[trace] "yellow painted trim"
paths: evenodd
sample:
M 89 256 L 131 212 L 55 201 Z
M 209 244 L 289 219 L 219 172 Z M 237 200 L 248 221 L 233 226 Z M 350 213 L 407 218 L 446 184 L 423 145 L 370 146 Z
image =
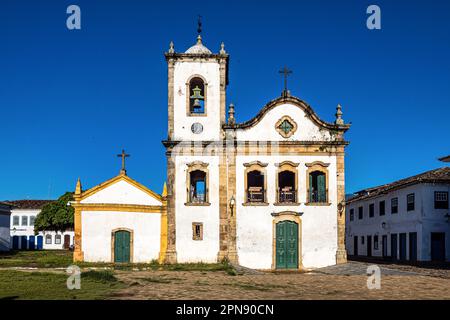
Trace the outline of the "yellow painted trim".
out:
M 123 174 L 119 174 L 119 175 L 90 189 L 83 192 L 80 197 L 79 201 L 85 200 L 85 199 L 114 184 L 121 181 L 125 181 L 129 183 L 135 187 L 146 193 L 157 200 L 162 202 L 163 199 L 162 196 L 154 192 L 143 185 Z
M 160 222 L 161 227 L 160 236 L 160 245 L 159 262 L 160 264 L 164 263 L 166 255 L 168 243 L 168 226 L 167 211 L 163 211 L 161 215 L 161 224 Z
M 84 260 L 84 255 L 82 249 L 82 227 L 81 214 L 81 210 L 75 206 L 74 211 L 74 248 L 73 261 L 76 262 L 80 262 Z
M 141 205 L 119 204 L 97 203 L 75 203 L 71 205 L 73 205 L 76 210 L 85 211 L 108 211 L 131 212 L 136 212 L 157 213 L 161 213 L 165 211 L 165 206 L 157 206 Z

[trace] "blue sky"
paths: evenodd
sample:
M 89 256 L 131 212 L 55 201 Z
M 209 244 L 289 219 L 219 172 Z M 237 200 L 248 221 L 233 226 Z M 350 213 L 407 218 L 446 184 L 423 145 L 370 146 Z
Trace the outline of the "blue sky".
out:
M 450 1 L 321 1 L 180 1 L 96 0 L 46 1 L 2 0 L 0 7 L 0 115 L 1 123 L 0 146 L 0 199 L 53 198 L 75 187 L 76 178 L 80 177 L 84 187 L 91 187 L 118 174 L 121 160 L 115 156 L 124 148 L 131 154 L 127 167 L 129 176 L 160 193 L 166 174 L 165 154 L 161 141 L 167 136 L 167 66 L 163 55 L 172 39 L 177 51 L 184 51 L 195 42 L 197 14 L 203 15 L 203 42 L 215 53 L 223 40 L 230 55 L 230 82 L 227 93 L 227 103 L 235 102 L 238 122 L 252 118 L 264 104 L 280 95 L 283 83 L 278 71 L 284 64 L 294 71 L 288 83 L 292 94 L 308 102 L 323 120 L 333 121 L 337 102 L 343 106 L 344 119 L 353 124 L 345 137 L 351 142 L 346 155 L 346 193 L 443 166 L 436 158 L 450 154 Z M 382 17 L 382 29 L 373 31 L 366 29 L 366 8 L 371 4 L 380 5 Z M 70 31 L 66 27 L 66 7 L 71 4 L 79 5 L 82 13 L 81 30 Z

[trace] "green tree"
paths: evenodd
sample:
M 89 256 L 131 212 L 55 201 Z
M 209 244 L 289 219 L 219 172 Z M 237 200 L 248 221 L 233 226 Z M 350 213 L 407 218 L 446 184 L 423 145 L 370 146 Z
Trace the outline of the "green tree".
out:
M 41 212 L 37 215 L 34 226 L 34 231 L 36 234 L 40 231 L 63 231 L 69 228 L 73 228 L 74 224 L 74 208 L 67 203 L 74 200 L 73 197 L 73 192 L 67 192 L 64 194 L 55 201 L 47 204 L 42 208 Z

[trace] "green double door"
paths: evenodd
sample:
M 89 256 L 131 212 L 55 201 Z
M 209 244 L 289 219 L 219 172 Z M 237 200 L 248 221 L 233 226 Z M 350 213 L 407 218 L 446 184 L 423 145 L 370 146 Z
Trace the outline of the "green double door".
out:
M 276 224 L 276 269 L 298 269 L 298 224 L 292 221 L 283 221 Z
M 124 230 L 120 230 L 115 232 L 114 241 L 114 262 L 122 263 L 126 263 L 130 262 L 130 232 Z

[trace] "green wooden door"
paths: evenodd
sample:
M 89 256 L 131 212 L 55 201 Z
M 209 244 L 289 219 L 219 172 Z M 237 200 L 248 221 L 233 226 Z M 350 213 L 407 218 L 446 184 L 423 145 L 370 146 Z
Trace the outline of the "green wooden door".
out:
M 283 221 L 276 224 L 276 269 L 298 269 L 298 227 L 297 223 L 290 221 Z
M 120 231 L 115 232 L 114 255 L 114 262 L 122 263 L 126 263 L 130 262 L 130 232 L 122 230 Z

